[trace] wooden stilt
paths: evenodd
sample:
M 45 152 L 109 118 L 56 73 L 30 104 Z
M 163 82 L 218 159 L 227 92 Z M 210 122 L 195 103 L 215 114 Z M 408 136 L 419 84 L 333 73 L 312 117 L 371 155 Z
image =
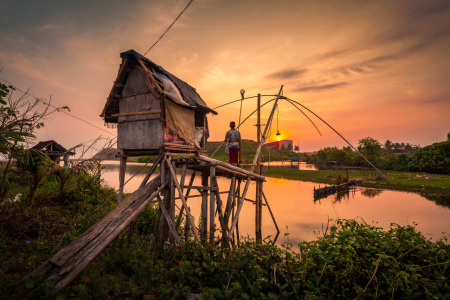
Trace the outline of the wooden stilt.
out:
M 202 240 L 206 240 L 207 236 L 207 221 L 208 217 L 207 216 L 208 192 L 205 190 L 200 192 L 202 194 L 201 213 L 201 238 Z M 206 174 L 202 172 L 202 185 L 204 186 L 208 186 L 208 178 Z
M 193 219 L 190 213 L 190 210 L 185 199 L 180 186 L 174 170 L 173 167 L 168 159 L 166 159 L 167 164 L 169 168 L 170 173 L 171 173 L 174 180 L 174 182 L 182 201 L 185 208 L 187 217 L 189 220 L 193 232 L 197 242 L 200 242 L 200 238 L 198 234 L 198 232 Z
M 218 184 L 217 179 L 214 175 L 213 180 L 213 186 L 210 187 L 215 187 L 216 189 L 214 193 L 216 197 L 217 209 L 220 226 L 221 226 L 223 243 L 226 244 L 227 242 L 227 237 L 228 227 L 226 223 L 225 223 L 223 211 L 223 204 L 221 199 Z M 213 191 L 210 192 L 213 193 Z
M 210 224 L 209 229 L 210 229 L 209 238 L 211 245 L 214 245 L 215 229 L 215 193 L 211 192 L 210 195 L 210 213 L 209 220 Z M 215 171 L 215 167 L 213 166 L 211 167 L 210 168 L 210 187 L 213 187 L 214 185 Z
M 235 194 L 236 176 L 233 176 L 231 180 L 229 193 L 225 210 L 224 219 L 225 217 L 225 223 L 228 228 L 229 217 L 230 218 L 231 209 Z
M 278 233 L 280 233 L 280 231 L 278 227 L 277 223 L 270 207 L 266 197 L 263 191 L 262 194 L 262 195 L 265 201 L 271 216 Z
M 196 171 L 193 171 L 193 172 L 190 179 L 188 187 L 185 194 L 185 198 L 186 200 L 190 197 L 189 196 L 193 183 L 194 179 L 196 175 Z M 181 206 L 180 210 L 176 223 L 177 230 L 181 223 L 181 218 L 183 214 L 184 210 L 184 206 Z M 188 224 L 188 222 L 186 219 L 186 224 Z M 179 199 L 181 198 L 177 198 L 175 199 Z
M 123 191 L 125 178 L 125 174 L 127 157 L 125 156 L 121 156 L 120 159 L 119 178 L 119 185 L 118 198 L 117 203 L 120 204 L 122 200 L 123 195 Z
M 159 204 L 160 207 L 164 216 L 165 217 L 170 231 L 175 241 L 182 247 L 184 246 L 184 244 L 181 239 L 178 235 L 175 229 L 175 227 L 170 215 L 169 214 L 165 208 L 165 206 L 159 194 L 155 197 L 157 197 Z
M 232 221 L 231 228 L 230 226 L 230 231 L 228 234 L 228 238 L 232 237 L 230 233 L 235 229 L 243 203 L 247 192 L 250 184 L 250 177 L 248 177 L 242 194 L 237 205 L 236 213 Z
M 170 181 L 170 195 L 169 200 L 170 198 L 170 202 L 169 209 L 170 207 L 169 216 L 172 223 L 172 225 L 175 221 L 175 186 L 173 176 Z M 174 238 L 170 238 L 170 242 L 172 243 L 174 242 Z M 168 224 L 169 226 L 169 230 L 170 228 L 170 224 Z M 171 235 L 170 237 L 172 237 Z
M 241 180 L 239 180 L 238 185 L 237 196 L 234 201 L 234 206 L 233 210 L 236 208 L 241 195 Z M 237 217 L 236 226 L 236 243 L 238 246 L 240 241 L 239 228 L 239 220 Z M 236 217 L 236 212 L 234 212 L 233 221 Z M 231 230 L 231 228 L 229 232 L 233 232 Z

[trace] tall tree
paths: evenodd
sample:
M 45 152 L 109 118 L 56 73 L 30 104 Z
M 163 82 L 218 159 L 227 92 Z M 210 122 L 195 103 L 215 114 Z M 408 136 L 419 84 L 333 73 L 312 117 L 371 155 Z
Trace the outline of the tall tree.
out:
M 362 139 L 359 141 L 358 150 L 372 162 L 381 157 L 381 151 L 382 150 L 381 145 L 378 141 L 370 137 L 365 137 L 367 138 Z

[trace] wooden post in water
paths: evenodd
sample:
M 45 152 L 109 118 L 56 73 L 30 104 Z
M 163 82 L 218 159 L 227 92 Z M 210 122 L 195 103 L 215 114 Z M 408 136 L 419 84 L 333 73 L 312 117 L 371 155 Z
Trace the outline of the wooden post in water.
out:
M 202 196 L 201 211 L 201 219 L 200 232 L 200 236 L 201 240 L 206 240 L 207 238 L 207 219 L 208 221 L 207 213 L 208 209 L 207 208 L 208 201 L 207 197 L 208 195 L 208 191 L 206 190 L 202 190 L 201 192 Z M 207 187 L 208 185 L 208 177 L 206 173 L 202 171 L 202 186 Z
M 120 156 L 120 160 L 119 177 L 119 185 L 118 198 L 117 203 L 120 204 L 123 196 L 123 192 L 125 176 L 126 165 L 127 157 L 125 156 Z
M 257 243 L 262 241 L 261 222 L 262 215 L 261 190 L 262 181 L 257 179 L 256 184 L 256 192 L 255 215 L 255 234 Z M 260 108 L 261 94 L 258 94 L 257 103 L 257 144 L 260 144 L 261 134 L 260 125 L 261 127 L 260 120 Z M 257 153 L 256 168 L 256 173 L 261 175 L 260 164 L 260 153 Z
M 210 228 L 209 239 L 212 246 L 214 246 L 215 226 L 215 194 L 212 189 L 211 191 L 210 189 L 210 218 L 209 216 Z M 214 186 L 215 170 L 215 166 L 211 166 L 210 169 L 210 187 L 213 188 Z

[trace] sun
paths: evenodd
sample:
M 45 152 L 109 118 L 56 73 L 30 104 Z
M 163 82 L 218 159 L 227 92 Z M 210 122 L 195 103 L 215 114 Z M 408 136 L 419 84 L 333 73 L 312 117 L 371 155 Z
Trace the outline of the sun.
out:
M 278 137 L 278 141 L 281 141 L 280 137 L 279 139 Z

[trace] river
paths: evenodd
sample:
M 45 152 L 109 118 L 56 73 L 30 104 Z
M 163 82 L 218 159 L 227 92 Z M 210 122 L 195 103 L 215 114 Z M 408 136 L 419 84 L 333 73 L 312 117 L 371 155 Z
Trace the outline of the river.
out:
M 267 177 L 264 186 L 264 190 L 281 232 L 277 243 L 289 242 L 295 245 L 302 241 L 309 241 L 313 240 L 322 233 L 322 228 L 326 227 L 328 219 L 342 218 L 347 219 L 357 218 L 362 221 L 388 229 L 391 223 L 396 223 L 400 225 L 415 225 L 428 239 L 437 240 L 443 236 L 443 232 L 450 233 L 450 208 L 446 206 L 441 206 L 425 198 L 418 194 L 398 191 L 371 189 L 358 187 L 341 196 L 332 195 L 318 201 L 313 201 L 313 189 L 319 187 L 318 183 L 281 179 Z M 239 221 L 240 236 L 254 236 L 255 229 L 254 225 L 255 207 L 251 202 L 244 202 Z M 149 167 L 139 163 L 127 163 L 126 180 L 139 171 L 137 175 L 126 184 L 124 191 L 128 193 L 135 191 L 143 179 Z M 118 161 L 104 161 L 103 166 L 102 177 L 106 184 L 112 187 L 118 188 Z M 267 208 L 263 206 L 262 237 L 269 236 L 275 237 L 276 231 Z M 190 198 L 188 202 L 194 216 L 199 216 L 201 198 Z M 229 189 L 229 179 L 218 177 L 218 181 L 221 192 Z M 255 185 L 253 182 L 246 197 L 254 199 L 255 191 Z M 315 169 L 312 165 L 300 165 L 299 169 Z M 201 185 L 199 176 L 197 176 L 194 185 Z M 177 205 L 181 206 L 181 201 L 177 200 Z

